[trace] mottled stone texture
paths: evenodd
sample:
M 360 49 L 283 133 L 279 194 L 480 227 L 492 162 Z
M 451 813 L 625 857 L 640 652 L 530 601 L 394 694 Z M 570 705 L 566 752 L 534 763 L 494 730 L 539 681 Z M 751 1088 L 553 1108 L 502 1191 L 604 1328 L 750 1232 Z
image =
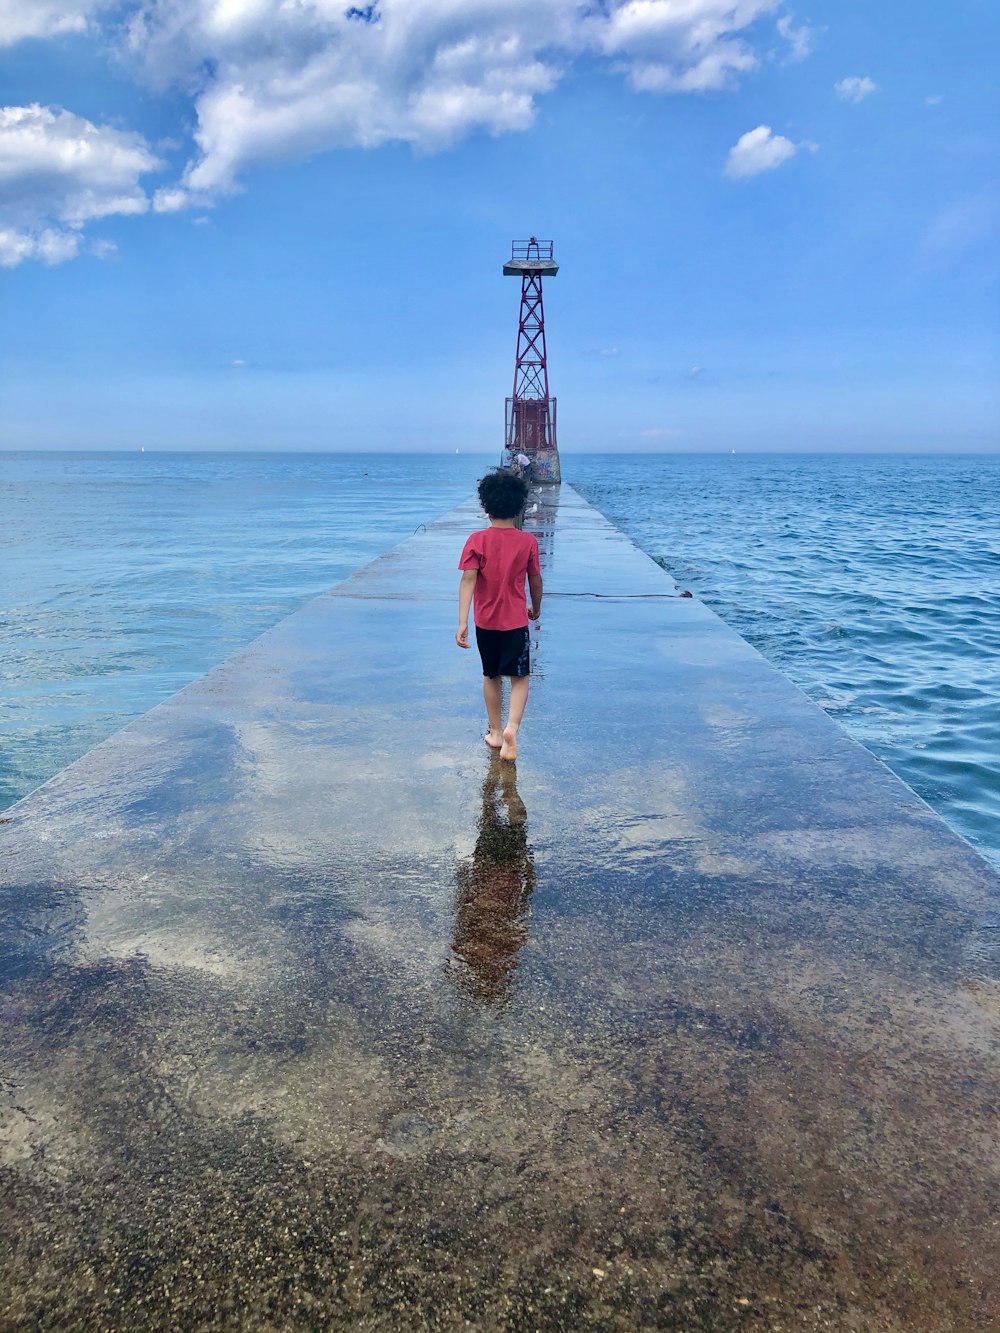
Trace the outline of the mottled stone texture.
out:
M 12 810 L 0 828 L 0 1328 L 9 1329 L 722 1330 L 1000 1331 L 1000 1157 L 997 1140 L 1000 900 L 996 875 L 904 786 L 566 486 L 530 514 L 543 544 L 548 587 L 517 771 L 491 761 L 483 743 L 478 660 L 453 645 L 458 550 L 477 517 L 467 505 L 387 554 L 96 750 Z

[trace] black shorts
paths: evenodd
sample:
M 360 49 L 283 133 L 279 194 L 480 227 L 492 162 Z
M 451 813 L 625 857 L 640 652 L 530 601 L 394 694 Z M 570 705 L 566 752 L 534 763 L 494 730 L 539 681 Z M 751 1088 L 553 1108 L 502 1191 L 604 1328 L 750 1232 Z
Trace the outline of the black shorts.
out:
M 529 676 L 530 670 L 528 626 L 507 630 L 496 630 L 484 629 L 476 626 L 476 638 L 482 661 L 484 677 L 494 678 L 499 676 L 520 677 Z

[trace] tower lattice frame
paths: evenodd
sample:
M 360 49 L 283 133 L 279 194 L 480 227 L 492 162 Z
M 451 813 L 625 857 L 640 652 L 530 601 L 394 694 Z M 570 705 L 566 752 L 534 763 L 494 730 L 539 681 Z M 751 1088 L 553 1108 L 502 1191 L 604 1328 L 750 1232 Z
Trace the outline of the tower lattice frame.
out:
M 505 424 L 505 455 L 508 461 L 521 453 L 530 459 L 532 479 L 537 482 L 559 483 L 560 465 L 556 435 L 557 400 L 549 395 L 549 385 L 542 283 L 543 276 L 554 277 L 559 270 L 553 256 L 553 243 L 532 237 L 525 241 L 513 241 L 511 259 L 503 266 L 504 275 L 521 277 L 521 298 L 512 396 L 506 399 Z

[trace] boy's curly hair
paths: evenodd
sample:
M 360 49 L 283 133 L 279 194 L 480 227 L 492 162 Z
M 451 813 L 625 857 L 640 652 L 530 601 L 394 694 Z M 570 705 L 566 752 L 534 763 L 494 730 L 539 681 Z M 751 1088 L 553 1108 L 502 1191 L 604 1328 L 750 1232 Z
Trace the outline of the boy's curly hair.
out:
M 483 508 L 490 518 L 503 520 L 515 518 L 524 507 L 528 496 L 528 486 L 519 476 L 506 469 L 498 468 L 483 477 L 478 484 L 478 495 Z

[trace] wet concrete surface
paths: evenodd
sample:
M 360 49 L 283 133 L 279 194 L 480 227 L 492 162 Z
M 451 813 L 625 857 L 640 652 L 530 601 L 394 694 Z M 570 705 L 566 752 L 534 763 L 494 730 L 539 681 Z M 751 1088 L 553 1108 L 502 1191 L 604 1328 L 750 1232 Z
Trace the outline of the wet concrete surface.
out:
M 535 643 L 537 667 L 515 771 L 486 753 L 477 658 L 453 646 L 459 548 L 478 518 L 472 504 L 456 510 L 313 603 L 14 807 L 0 826 L 0 1328 L 11 1329 L 928 1330 L 1000 1330 L 1000 896 L 997 875 L 908 789 L 565 485 L 531 516 L 543 546 L 548 593 Z

